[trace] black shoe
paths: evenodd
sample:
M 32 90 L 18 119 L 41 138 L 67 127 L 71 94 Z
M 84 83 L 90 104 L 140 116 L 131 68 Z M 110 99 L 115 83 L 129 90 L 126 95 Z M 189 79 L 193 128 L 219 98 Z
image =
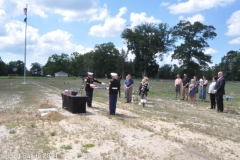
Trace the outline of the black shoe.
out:
M 180 99 L 183 100 L 185 99 Z
M 214 109 L 212 107 L 208 109 Z

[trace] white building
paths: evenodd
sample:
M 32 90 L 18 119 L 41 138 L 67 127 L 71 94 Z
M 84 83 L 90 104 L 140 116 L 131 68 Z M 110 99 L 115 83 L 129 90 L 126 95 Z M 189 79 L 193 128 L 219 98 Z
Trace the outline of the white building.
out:
M 55 75 L 55 77 L 68 77 L 68 73 L 66 73 L 62 71 L 54 73 Z

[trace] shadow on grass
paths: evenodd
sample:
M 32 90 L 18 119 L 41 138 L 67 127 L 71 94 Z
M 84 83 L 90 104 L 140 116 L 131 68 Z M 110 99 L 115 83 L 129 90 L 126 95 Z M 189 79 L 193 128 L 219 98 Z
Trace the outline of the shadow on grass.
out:
M 235 115 L 240 115 L 240 113 L 234 110 L 226 110 L 222 113 L 234 114 Z
M 116 113 L 114 116 L 119 118 L 126 119 L 134 119 L 137 117 L 127 115 L 125 114 Z M 109 115 L 109 109 L 107 108 L 94 107 L 90 107 L 92 108 L 100 111 L 105 113 Z
M 136 117 L 135 116 L 131 116 L 124 114 L 116 113 L 116 115 L 114 115 L 124 119 L 136 119 Z

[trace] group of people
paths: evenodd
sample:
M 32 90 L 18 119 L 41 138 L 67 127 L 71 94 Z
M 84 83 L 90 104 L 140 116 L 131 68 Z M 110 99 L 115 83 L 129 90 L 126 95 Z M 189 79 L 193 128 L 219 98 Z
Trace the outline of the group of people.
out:
M 190 97 L 190 105 L 195 105 L 197 94 L 199 91 L 199 97 L 203 103 L 206 99 L 206 93 L 210 94 L 210 99 L 211 105 L 210 109 L 215 109 L 216 107 L 216 100 L 217 102 L 217 111 L 219 112 L 223 112 L 224 108 L 223 103 L 223 96 L 225 93 L 225 80 L 223 76 L 223 72 L 222 71 L 218 72 L 218 78 L 217 76 L 213 76 L 211 84 L 210 84 L 207 92 L 207 88 L 209 82 L 205 76 L 201 79 L 199 81 L 195 75 L 190 81 L 186 74 L 184 74 L 184 78 L 182 80 L 178 74 L 175 80 L 175 93 L 176 91 L 175 97 L 176 99 L 181 97 L 180 93 L 182 87 L 182 96 L 181 100 L 188 100 L 188 97 Z
M 112 79 L 110 80 L 108 89 L 109 91 L 109 112 L 111 115 L 115 115 L 116 111 L 116 106 L 118 94 L 119 94 L 119 98 L 121 96 L 120 92 L 121 82 L 120 84 L 121 78 L 121 77 L 116 74 L 118 73 L 111 73 L 111 75 Z M 88 74 L 88 76 L 84 79 L 85 85 L 86 96 L 88 96 L 87 102 L 87 106 L 90 107 L 92 107 L 92 102 L 93 92 L 94 88 L 90 86 L 95 82 L 101 84 L 106 84 L 102 82 L 101 82 L 94 78 L 93 77 L 93 73 L 89 72 L 87 72 Z M 126 101 L 126 103 L 131 103 L 132 99 L 133 91 L 134 80 L 132 79 L 130 74 L 128 74 L 124 83 L 124 90 Z M 141 100 L 139 104 L 147 102 L 146 101 L 147 94 L 149 90 L 149 88 L 148 77 L 144 77 L 141 82 L 140 86 L 139 87 L 139 94 L 141 98 Z
M 109 91 L 109 112 L 111 115 L 115 115 L 116 109 L 117 98 L 118 94 L 120 91 L 120 81 L 119 81 L 117 73 L 111 73 L 111 75 L 112 79 L 110 80 L 108 89 Z M 93 73 L 89 72 L 88 71 L 88 75 L 84 80 L 86 85 L 85 86 L 86 96 L 88 96 L 87 102 L 87 106 L 90 107 L 92 107 L 92 100 L 93 92 L 94 88 L 90 86 L 95 82 L 101 84 L 106 84 L 102 82 L 101 82 L 94 78 L 93 77 Z M 120 97 L 120 94 L 119 95 Z
M 126 77 L 125 83 L 124 85 L 125 93 L 126 103 L 129 103 L 133 101 L 133 92 L 132 88 L 134 83 L 133 79 L 132 79 L 130 74 L 129 73 Z M 140 95 L 141 101 L 139 103 L 140 106 L 142 103 L 146 103 L 147 94 L 149 90 L 149 86 L 148 77 L 145 76 L 142 80 L 139 87 L 138 91 L 139 97 Z

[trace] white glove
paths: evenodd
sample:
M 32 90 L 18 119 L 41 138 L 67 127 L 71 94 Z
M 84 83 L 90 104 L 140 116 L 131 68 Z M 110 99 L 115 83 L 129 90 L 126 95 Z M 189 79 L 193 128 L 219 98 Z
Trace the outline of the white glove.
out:
M 103 82 L 100 84 L 105 85 L 105 83 Z

